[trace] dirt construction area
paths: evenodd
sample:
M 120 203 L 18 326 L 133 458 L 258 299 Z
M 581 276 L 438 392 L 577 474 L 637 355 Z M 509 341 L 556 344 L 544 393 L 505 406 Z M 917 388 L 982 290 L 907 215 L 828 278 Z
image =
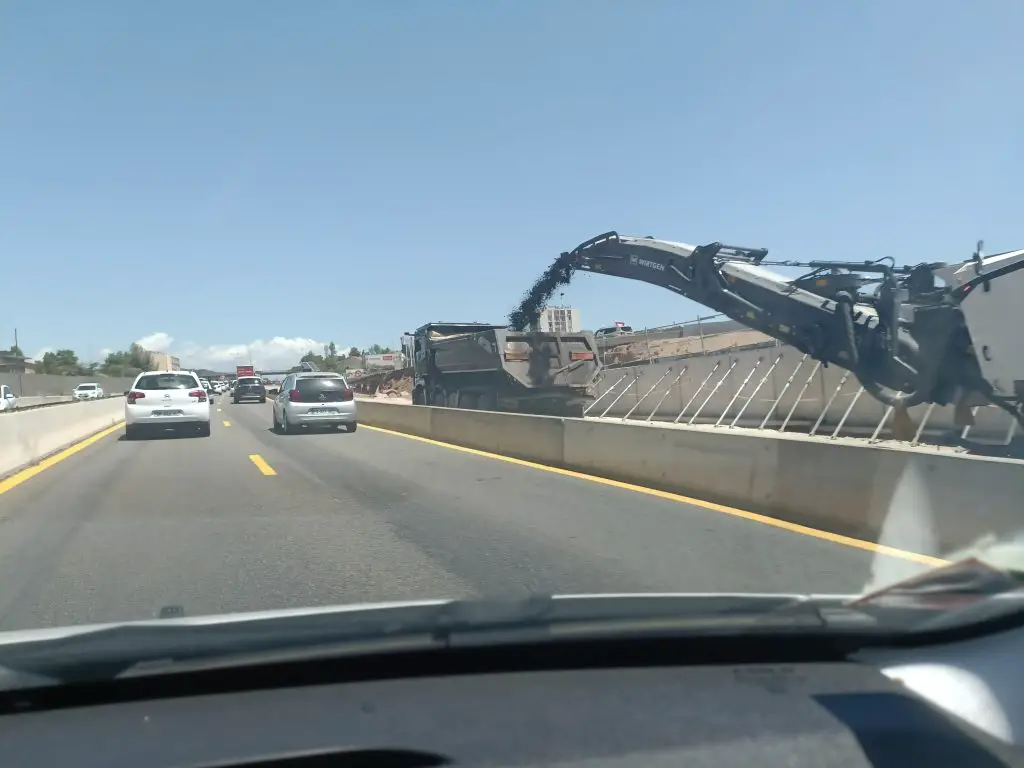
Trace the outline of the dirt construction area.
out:
M 411 368 L 406 368 L 367 375 L 351 381 L 352 388 L 359 394 L 384 398 L 411 399 L 413 377 Z
M 743 330 L 702 336 L 695 335 L 673 338 L 656 338 L 646 339 L 642 333 L 630 336 L 628 341 L 617 340 L 601 345 L 603 349 L 603 361 L 607 365 L 646 360 L 654 358 L 664 358 L 707 353 L 716 353 L 774 341 L 771 337 L 756 331 Z

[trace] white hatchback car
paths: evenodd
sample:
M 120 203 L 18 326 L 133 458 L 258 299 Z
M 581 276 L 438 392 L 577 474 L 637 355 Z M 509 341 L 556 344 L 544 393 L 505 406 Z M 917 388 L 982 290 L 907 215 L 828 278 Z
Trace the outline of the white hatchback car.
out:
M 102 387 L 96 383 L 80 383 L 72 390 L 72 398 L 77 401 L 91 399 L 100 399 L 105 396 Z
M 193 430 L 203 437 L 211 435 L 211 409 L 208 395 L 196 374 L 188 371 L 152 371 L 139 374 L 130 391 L 126 392 L 125 417 L 127 439 L 134 439 L 144 432 L 171 429 Z
M 302 426 L 335 428 L 342 425 L 349 433 L 357 430 L 357 409 L 354 393 L 342 375 L 334 372 L 301 372 L 288 375 L 283 382 L 279 393 L 273 402 L 273 426 L 275 431 L 289 433 L 297 432 Z

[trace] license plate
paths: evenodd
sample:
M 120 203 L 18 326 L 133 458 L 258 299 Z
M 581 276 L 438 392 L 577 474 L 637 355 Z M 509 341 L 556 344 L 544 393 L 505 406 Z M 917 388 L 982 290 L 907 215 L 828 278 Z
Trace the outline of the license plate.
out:
M 318 415 L 329 414 L 335 414 L 339 411 L 335 408 L 311 408 L 309 411 L 310 414 Z
M 164 409 L 166 410 L 156 410 L 152 411 L 152 415 L 160 417 L 165 416 L 179 416 L 183 414 L 183 410 Z

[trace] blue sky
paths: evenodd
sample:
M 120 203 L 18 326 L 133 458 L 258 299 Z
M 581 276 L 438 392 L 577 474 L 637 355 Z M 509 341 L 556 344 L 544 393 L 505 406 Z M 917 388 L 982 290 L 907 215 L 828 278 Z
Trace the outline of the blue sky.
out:
M 960 260 L 981 237 L 992 252 L 1023 246 L 1024 70 L 1020 63 L 1024 3 L 1014 0 L 967 3 L 888 0 L 884 2 L 608 0 L 327 2 L 7 0 L 0 10 L 0 347 L 16 325 L 27 354 L 67 345 L 88 359 L 146 336 L 184 355 L 186 365 L 222 362 L 248 343 L 262 363 L 293 360 L 309 340 L 359 346 L 395 342 L 401 332 L 431 319 L 502 321 L 539 272 L 561 251 L 607 229 L 692 242 L 722 241 L 770 248 L 774 258 L 896 258 L 902 261 Z M 622 319 L 637 328 L 693 318 L 700 308 L 658 288 L 600 276 L 580 276 L 565 294 L 591 329 Z

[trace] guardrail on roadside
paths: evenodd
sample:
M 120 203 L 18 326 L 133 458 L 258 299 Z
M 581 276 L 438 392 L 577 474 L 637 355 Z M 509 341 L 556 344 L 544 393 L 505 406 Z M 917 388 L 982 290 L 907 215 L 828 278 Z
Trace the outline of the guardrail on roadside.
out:
M 708 356 L 697 355 L 669 361 L 603 370 L 595 401 L 585 410 L 585 416 L 658 424 L 707 425 L 728 430 L 740 427 L 772 432 L 801 432 L 813 436 L 861 438 L 872 444 L 892 440 L 918 445 L 958 446 L 976 453 L 1019 456 L 1018 421 L 1001 409 L 990 406 L 970 408 L 970 424 L 958 425 L 952 408 L 928 404 L 909 409 L 910 420 L 899 421 L 894 408 L 873 401 L 850 371 L 826 367 L 791 347 L 769 345 Z
M 76 400 L 70 396 L 51 396 L 60 399 L 56 399 L 51 402 L 37 403 L 33 403 L 26 405 L 22 404 L 23 400 L 32 400 L 39 399 L 44 396 L 31 396 L 24 398 L 18 398 L 16 406 L 12 409 L 7 409 L 0 411 L 0 415 L 22 412 L 44 408 L 48 408 L 60 405 L 68 405 L 123 397 L 123 394 L 106 394 L 101 398 L 92 398 Z

